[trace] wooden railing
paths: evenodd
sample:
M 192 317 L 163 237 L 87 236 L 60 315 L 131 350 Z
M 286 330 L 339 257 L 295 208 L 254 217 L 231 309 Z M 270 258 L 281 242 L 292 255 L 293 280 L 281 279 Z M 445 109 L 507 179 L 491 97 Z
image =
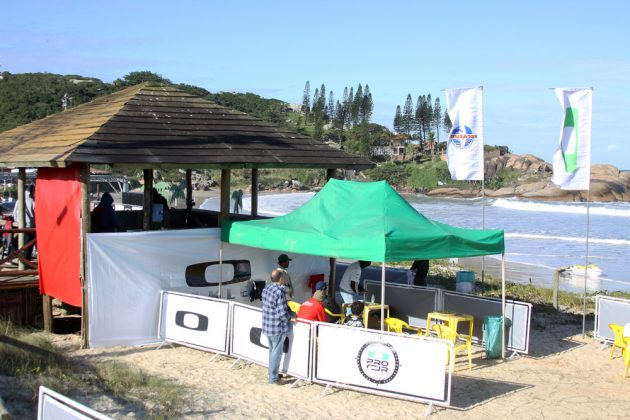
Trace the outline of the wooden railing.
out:
M 8 264 L 17 260 L 25 265 L 23 270 L 18 269 L 0 270 L 0 277 L 10 277 L 31 276 L 38 275 L 38 268 L 37 263 L 27 260 L 23 255 L 24 251 L 28 248 L 36 244 L 36 237 L 26 243 L 21 247 L 10 252 L 8 250 L 12 241 L 13 235 L 21 233 L 36 233 L 36 228 L 18 228 L 6 229 L 2 228 L 0 231 L 0 235 L 5 238 L 4 234 L 8 234 L 7 240 L 3 242 L 2 253 L 0 257 L 0 266 L 7 266 Z

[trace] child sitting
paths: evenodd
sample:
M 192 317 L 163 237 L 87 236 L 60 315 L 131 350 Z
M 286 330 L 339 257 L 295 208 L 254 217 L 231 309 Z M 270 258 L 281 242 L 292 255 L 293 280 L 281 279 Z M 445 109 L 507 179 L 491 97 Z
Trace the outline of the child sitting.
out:
M 362 315 L 364 310 L 364 303 L 360 301 L 354 301 L 351 306 L 351 314 L 350 319 L 346 321 L 345 325 L 347 326 L 363 328 L 364 326 L 362 319 Z

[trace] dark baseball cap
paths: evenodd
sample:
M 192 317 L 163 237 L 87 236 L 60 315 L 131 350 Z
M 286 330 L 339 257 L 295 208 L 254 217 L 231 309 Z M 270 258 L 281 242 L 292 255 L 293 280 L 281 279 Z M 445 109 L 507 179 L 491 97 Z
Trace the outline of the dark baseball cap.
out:
M 278 262 L 280 263 L 290 261 L 292 261 L 292 259 L 288 257 L 289 256 L 285 254 L 281 254 L 278 258 Z
M 327 289 L 327 285 L 325 281 L 321 280 L 322 281 L 317 282 L 315 288 L 317 290 L 323 290 Z

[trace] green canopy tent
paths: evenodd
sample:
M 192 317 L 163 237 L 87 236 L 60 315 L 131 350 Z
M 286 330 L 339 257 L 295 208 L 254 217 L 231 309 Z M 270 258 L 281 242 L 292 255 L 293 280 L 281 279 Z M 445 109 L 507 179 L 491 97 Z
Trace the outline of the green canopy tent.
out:
M 480 256 L 504 253 L 504 234 L 502 230 L 478 230 L 458 228 L 428 219 L 416 210 L 389 185 L 385 181 L 365 183 L 330 179 L 321 191 L 301 207 L 288 214 L 271 219 L 244 221 L 225 221 L 222 227 L 221 238 L 223 242 L 266 249 L 329 257 L 365 260 L 382 262 L 381 296 L 385 296 L 385 263 L 408 260 Z M 505 283 L 502 269 L 503 308 L 505 306 Z M 381 314 L 381 329 L 383 329 L 383 314 Z

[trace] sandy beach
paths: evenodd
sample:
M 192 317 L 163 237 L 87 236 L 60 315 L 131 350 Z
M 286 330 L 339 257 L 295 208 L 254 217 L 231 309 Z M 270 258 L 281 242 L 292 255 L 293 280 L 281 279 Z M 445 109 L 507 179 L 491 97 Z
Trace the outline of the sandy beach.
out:
M 630 408 L 630 396 L 625 390 L 630 384 L 630 379 L 622 380 L 623 363 L 619 355 L 609 362 L 609 349 L 590 337 L 581 335 L 581 317 L 558 313 L 533 313 L 530 354 L 503 361 L 487 360 L 483 348 L 474 346 L 472 371 L 468 371 L 464 357 L 459 353 L 453 375 L 451 408 L 436 407 L 430 418 L 476 418 L 561 419 L 626 418 Z M 171 379 L 188 389 L 183 414 L 185 418 L 258 418 L 262 419 L 305 418 L 421 418 L 428 405 L 339 389 L 331 389 L 325 397 L 321 396 L 324 386 L 301 382 L 296 387 L 267 385 L 265 367 L 241 361 L 232 368 L 235 359 L 221 356 L 211 361 L 213 354 L 184 347 L 143 348 L 119 347 L 104 349 L 79 349 L 79 339 L 77 335 L 64 336 L 58 335 L 53 337 L 56 346 L 64 348 L 67 355 L 78 363 L 114 360 L 137 366 L 152 374 Z M 80 396 L 73 396 L 88 405 L 114 418 L 138 416 L 105 396 Z

